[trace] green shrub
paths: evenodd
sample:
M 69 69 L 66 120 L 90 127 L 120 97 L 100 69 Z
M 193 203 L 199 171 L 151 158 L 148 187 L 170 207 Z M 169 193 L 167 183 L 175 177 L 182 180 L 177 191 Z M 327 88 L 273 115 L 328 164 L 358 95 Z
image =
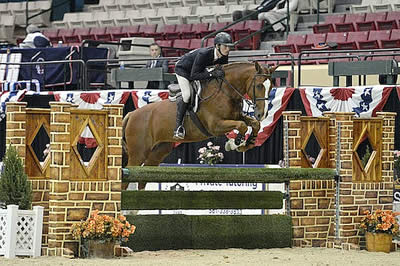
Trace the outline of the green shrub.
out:
M 0 184 L 0 198 L 1 208 L 6 208 L 7 205 L 14 204 L 19 206 L 19 209 L 31 209 L 32 199 L 32 192 L 31 185 L 24 170 L 24 167 L 21 158 L 18 157 L 17 151 L 14 146 L 10 146 L 7 150 L 3 162 L 3 167 L 1 175 Z

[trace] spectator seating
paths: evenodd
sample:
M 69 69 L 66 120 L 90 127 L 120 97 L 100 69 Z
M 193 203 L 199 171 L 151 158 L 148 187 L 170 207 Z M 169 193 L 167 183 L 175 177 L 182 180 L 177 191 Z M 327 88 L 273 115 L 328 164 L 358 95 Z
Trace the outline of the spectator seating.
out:
M 0 17 L 5 16 L 14 16 L 13 20 L 15 25 L 21 26 L 25 26 L 26 22 L 26 14 L 25 16 L 26 8 L 26 1 L 8 1 L 4 3 L 0 3 Z M 29 1 L 28 5 L 28 9 L 29 15 L 34 15 L 43 11 L 51 7 L 52 1 L 50 0 L 43 0 L 39 1 Z M 42 14 L 35 17 L 31 19 L 31 23 L 34 23 L 41 26 L 46 26 L 50 25 L 50 12 L 46 12 Z
M 228 24 L 228 22 L 215 22 L 213 23 L 183 24 L 172 25 L 166 24 L 147 24 L 119 26 L 112 25 L 104 27 L 94 27 L 62 28 L 45 31 L 45 35 L 49 37 L 52 43 L 56 43 L 60 40 L 67 44 L 72 43 L 76 44 L 80 42 L 84 39 L 92 38 L 93 40 L 112 41 L 118 41 L 122 38 L 127 37 L 150 37 L 156 40 L 181 40 L 200 39 L 213 32 L 220 29 Z M 264 22 L 249 20 L 237 24 L 225 30 L 230 33 L 235 41 L 241 39 L 262 28 Z M 256 35 L 245 41 L 237 45 L 237 49 L 248 49 L 257 50 L 260 44 L 260 35 Z M 197 40 L 193 42 L 192 47 L 199 48 L 199 43 Z M 185 42 L 185 48 L 191 45 Z

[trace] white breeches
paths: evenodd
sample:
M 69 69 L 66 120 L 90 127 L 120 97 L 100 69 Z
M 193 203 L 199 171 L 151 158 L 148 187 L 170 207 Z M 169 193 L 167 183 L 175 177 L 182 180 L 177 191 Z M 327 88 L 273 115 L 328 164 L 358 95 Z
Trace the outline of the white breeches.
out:
M 177 74 L 176 73 L 177 80 L 181 90 L 182 94 L 183 101 L 186 103 L 189 103 L 190 97 L 190 85 L 191 87 L 189 80 L 184 77 Z

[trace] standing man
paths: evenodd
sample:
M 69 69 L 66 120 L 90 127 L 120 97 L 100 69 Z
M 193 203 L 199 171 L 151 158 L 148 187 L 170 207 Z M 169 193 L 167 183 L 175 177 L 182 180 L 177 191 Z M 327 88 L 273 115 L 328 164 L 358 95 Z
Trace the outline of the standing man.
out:
M 157 68 L 161 67 L 162 68 L 164 73 L 168 73 L 168 61 L 166 60 L 157 60 L 162 54 L 161 47 L 156 43 L 152 43 L 149 48 L 150 50 L 150 54 L 153 59 L 148 61 L 146 65 L 146 68 Z M 166 89 L 167 86 L 166 82 L 160 81 L 149 81 L 147 87 L 147 89 Z
M 223 78 L 225 74 L 222 68 L 215 68 L 212 72 L 207 71 L 207 67 L 220 64 L 227 64 L 230 50 L 233 45 L 231 36 L 225 32 L 220 32 L 215 37 L 213 47 L 209 47 L 199 48 L 183 55 L 176 63 L 175 71 L 178 83 L 181 89 L 182 95 L 182 99 L 177 99 L 177 108 L 176 127 L 173 138 L 178 140 L 180 139 L 184 139 L 185 135 L 185 130 L 183 126 L 183 122 L 186 111 L 189 104 L 190 96 L 190 81 L 199 80 L 203 80 L 215 78 Z

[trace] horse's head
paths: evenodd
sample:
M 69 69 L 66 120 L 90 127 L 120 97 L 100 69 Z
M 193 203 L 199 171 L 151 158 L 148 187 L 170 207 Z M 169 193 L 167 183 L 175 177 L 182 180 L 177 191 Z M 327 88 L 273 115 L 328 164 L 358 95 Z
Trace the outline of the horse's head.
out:
M 278 66 L 267 68 L 259 65 L 257 61 L 254 64 L 255 68 L 255 72 L 251 73 L 246 85 L 247 93 L 251 100 L 253 104 L 254 110 L 254 115 L 256 119 L 260 121 L 264 119 L 268 112 L 267 100 L 268 100 L 269 93 L 272 88 L 272 74 Z

